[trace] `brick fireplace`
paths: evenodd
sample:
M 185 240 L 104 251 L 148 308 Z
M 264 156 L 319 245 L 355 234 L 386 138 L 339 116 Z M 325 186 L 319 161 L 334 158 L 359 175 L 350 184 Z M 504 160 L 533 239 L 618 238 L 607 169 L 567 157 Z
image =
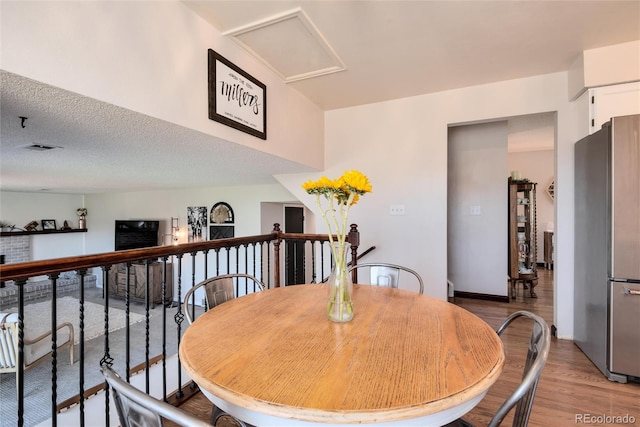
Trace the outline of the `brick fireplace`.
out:
M 0 254 L 4 255 L 4 263 L 16 263 L 29 261 L 31 257 L 31 251 L 30 244 L 31 238 L 27 235 L 21 235 L 17 236 L 4 236 L 0 238 Z
M 31 237 L 28 235 L 19 235 L 17 236 L 4 236 L 0 237 L 0 254 L 4 256 L 4 263 L 12 263 L 27 262 L 31 260 Z M 51 281 L 45 276 L 40 276 L 29 279 L 24 288 L 25 292 L 25 303 L 27 303 L 47 297 L 51 294 Z M 13 282 L 5 282 L 4 286 L 0 287 L 0 311 L 9 308 L 17 306 L 18 298 L 17 288 Z M 72 292 L 78 290 L 80 281 L 74 272 L 63 272 L 57 280 L 57 292 L 60 294 Z M 91 288 L 96 287 L 96 279 L 95 275 L 87 275 L 85 278 L 85 288 Z

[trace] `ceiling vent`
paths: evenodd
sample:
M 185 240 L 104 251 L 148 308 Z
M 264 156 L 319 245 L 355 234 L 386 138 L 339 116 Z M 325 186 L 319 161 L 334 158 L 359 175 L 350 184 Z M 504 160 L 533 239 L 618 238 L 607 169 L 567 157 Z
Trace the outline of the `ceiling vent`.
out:
M 61 148 L 63 147 L 45 145 L 41 144 L 34 144 L 23 147 L 29 150 L 38 151 L 47 151 L 52 150 L 57 148 Z
M 229 37 L 279 75 L 286 83 L 346 70 L 347 68 L 301 8 L 296 9 L 224 32 L 223 35 Z

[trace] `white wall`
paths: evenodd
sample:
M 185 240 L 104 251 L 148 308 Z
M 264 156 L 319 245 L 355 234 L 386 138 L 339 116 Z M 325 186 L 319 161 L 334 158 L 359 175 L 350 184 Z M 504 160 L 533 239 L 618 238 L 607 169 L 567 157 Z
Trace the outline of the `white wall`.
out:
M 635 41 L 587 50 L 583 52 L 584 64 L 584 82 L 586 87 L 596 87 L 608 85 L 612 82 L 630 82 L 640 80 L 640 40 Z
M 558 267 L 554 271 L 557 287 L 555 321 L 559 338 L 572 338 L 573 325 L 573 144 L 587 133 L 586 117 L 580 117 L 581 109 L 567 99 L 567 72 L 546 75 L 471 87 L 326 112 L 326 174 L 332 177 L 340 175 L 345 169 L 359 169 L 371 179 L 373 192 L 365 196 L 351 211 L 350 221 L 359 224 L 361 232 L 361 247 L 378 246 L 368 259 L 401 263 L 417 270 L 425 279 L 425 293 L 443 299 L 447 298 L 447 130 L 450 125 L 488 121 L 520 115 L 557 112 L 555 177 L 556 181 L 556 250 Z M 315 213 L 314 200 L 299 187 L 303 182 L 318 175 L 300 174 L 277 178 Z M 406 216 L 389 216 L 390 204 L 405 204 Z M 319 221 L 316 229 L 325 229 Z
M 270 232 L 274 229 L 274 224 L 277 223 L 281 225 L 281 229 L 283 228 L 284 220 L 284 206 L 282 203 L 274 202 L 261 202 L 261 234 L 265 234 Z
M 456 291 L 460 291 L 501 296 L 508 296 L 507 278 L 507 194 L 506 190 L 508 125 L 506 121 L 451 127 L 449 131 L 448 162 L 448 235 L 447 242 L 448 278 L 454 285 Z
M 179 1 L 39 1 L 35 2 L 1 1 L 0 6 L 0 68 L 29 78 L 209 134 L 316 168 L 323 167 L 323 114 L 320 109 L 289 86 L 264 65 L 246 53 Z M 208 81 L 207 50 L 214 49 L 267 86 L 267 141 L 262 141 L 252 136 L 208 119 Z
M 75 222 L 69 221 L 73 227 L 77 227 L 76 209 L 84 205 L 88 209 L 86 233 L 59 234 L 32 236 L 31 246 L 34 260 L 110 252 L 114 250 L 115 219 L 144 219 L 161 221 L 161 235 L 171 234 L 171 217 L 178 217 L 182 235 L 180 243 L 187 242 L 187 206 L 206 206 L 209 211 L 216 202 L 223 201 L 229 203 L 234 211 L 235 237 L 263 234 L 262 211 L 263 201 L 267 205 L 280 206 L 280 218 L 284 217 L 282 204 L 295 202 L 295 198 L 288 191 L 278 184 L 266 185 L 228 187 L 208 187 L 182 190 L 80 195 L 4 192 L 0 194 L 2 202 L 0 214 L 10 222 L 14 219 L 20 225 L 23 217 L 25 223 L 34 218 L 50 218 L 62 221 L 66 218 L 76 217 Z M 183 265 L 183 283 L 191 283 L 190 265 Z M 98 286 L 102 286 L 102 274 L 95 270 Z M 174 288 L 177 283 L 177 271 L 174 271 Z M 165 236 L 164 244 L 171 243 L 169 236 Z M 272 222 L 267 232 L 273 230 Z M 274 219 L 278 213 L 272 210 Z
M 57 228 L 61 228 L 66 220 L 71 228 L 78 228 L 78 217 L 76 213 L 76 209 L 84 206 L 84 195 L 41 193 L 29 193 L 2 191 L 0 195 L 0 219 L 21 229 L 28 223 L 33 220 L 40 223 L 42 219 L 55 219 Z M 57 234 L 35 235 L 30 236 L 31 240 L 31 254 L 30 259 L 32 261 L 78 255 L 83 253 L 86 233 L 70 233 L 68 234 Z
M 177 190 L 100 194 L 86 195 L 86 205 L 89 211 L 87 220 L 90 231 L 87 235 L 87 253 L 96 253 L 113 251 L 114 220 L 119 219 L 153 219 L 162 221 L 161 226 L 163 234 L 170 234 L 170 217 L 178 217 L 181 230 L 186 231 L 187 225 L 187 206 L 206 206 L 209 211 L 216 202 L 223 201 L 229 204 L 234 209 L 235 237 L 262 234 L 261 215 L 261 202 L 276 202 L 295 201 L 294 197 L 279 184 L 267 185 L 228 187 L 209 187 Z M 183 232 L 180 243 L 187 243 L 187 235 Z
M 549 196 L 546 191 L 547 186 L 554 178 L 554 150 L 542 150 L 540 151 L 530 151 L 509 153 L 508 158 L 509 170 L 518 170 L 523 178 L 527 178 L 531 181 L 537 183 L 536 192 L 537 247 L 537 262 L 541 263 L 544 262 L 544 245 L 543 234 L 551 224 L 553 232 L 555 227 L 554 220 L 554 202 Z
M 569 70 L 569 76 L 568 95 L 570 99 L 576 99 L 584 93 L 586 89 L 618 83 L 640 81 L 640 40 L 630 42 L 592 49 L 584 51 L 574 60 Z

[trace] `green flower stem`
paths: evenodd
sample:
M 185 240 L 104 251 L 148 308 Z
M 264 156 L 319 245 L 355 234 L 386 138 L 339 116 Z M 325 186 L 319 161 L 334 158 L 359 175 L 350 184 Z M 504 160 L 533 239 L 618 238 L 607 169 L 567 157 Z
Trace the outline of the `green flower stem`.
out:
M 338 239 L 338 242 L 342 242 L 344 241 L 340 238 L 343 236 L 341 236 L 339 224 L 335 214 L 336 212 L 334 205 L 334 198 L 330 196 L 329 201 L 329 208 L 328 212 L 330 213 L 332 221 L 334 225 Z M 330 242 L 332 239 L 331 233 L 330 233 Z
M 338 304 L 335 316 L 336 320 L 343 321 L 347 316 L 351 317 L 353 314 L 353 309 L 350 297 L 348 283 L 348 273 L 346 269 L 345 250 L 345 244 L 337 245 L 335 262 L 333 280 L 329 285 L 331 288 L 331 295 L 328 304 L 328 313 L 330 317 L 336 307 L 335 304 Z
M 327 218 L 327 212 L 323 210 L 320 200 L 320 194 L 316 194 L 316 199 L 318 207 L 322 215 L 324 221 L 328 229 L 329 240 L 331 244 L 332 252 L 333 250 L 333 235 L 331 226 Z M 335 258 L 335 254 L 334 252 L 334 256 Z
M 334 279 L 337 283 L 330 283 L 331 289 L 331 296 L 328 303 L 328 314 L 332 313 L 337 303 L 338 306 L 337 320 L 342 321 L 347 316 L 353 316 L 353 308 L 351 304 L 348 286 L 348 281 L 346 265 L 345 246 L 348 222 L 348 215 L 350 207 L 355 197 L 356 193 L 351 193 L 345 202 L 339 203 L 337 209 L 334 203 L 334 199 L 333 195 L 325 195 L 329 203 L 329 207 L 325 210 L 323 209 L 319 193 L 316 193 L 316 201 L 328 230 L 329 240 L 334 261 L 335 276 Z M 333 236 L 335 230 L 336 240 Z

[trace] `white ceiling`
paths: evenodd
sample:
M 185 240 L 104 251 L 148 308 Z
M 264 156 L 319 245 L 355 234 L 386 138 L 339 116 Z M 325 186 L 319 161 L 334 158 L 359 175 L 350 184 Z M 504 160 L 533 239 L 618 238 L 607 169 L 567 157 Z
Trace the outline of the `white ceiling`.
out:
M 230 32 L 300 8 L 346 66 L 345 71 L 290 83 L 322 108 L 327 110 L 487 83 L 567 70 L 581 51 L 640 39 L 640 10 L 638 1 L 431 1 L 427 0 L 395 1 L 322 1 L 236 1 L 182 1 L 222 32 Z M 291 31 L 271 40 L 280 47 L 279 57 L 270 60 L 285 63 L 293 59 L 289 45 L 298 33 Z
M 323 109 L 328 110 L 492 82 L 567 70 L 581 51 L 640 39 L 640 1 L 226 1 L 183 2 L 231 38 L 235 36 L 256 54 L 269 58 L 269 66 L 281 74 L 283 81 L 308 69 L 327 67 L 322 53 L 333 53 L 346 70 L 287 82 Z M 303 166 L 156 119 L 3 72 L 0 90 L 1 138 L 0 188 L 4 190 L 85 193 L 273 182 L 272 174 L 303 172 Z M 553 114 L 525 117 L 509 122 L 515 139 L 535 149 L 541 137 L 536 135 L 533 146 L 527 136 L 536 133 L 553 134 Z M 241 31 L 286 13 L 305 14 L 295 25 L 268 28 L 268 43 L 255 43 L 265 38 L 249 36 Z M 307 42 L 326 42 L 325 46 L 301 48 L 295 32 L 308 23 L 312 25 Z M 27 150 L 22 147 L 33 143 L 64 147 L 44 152 Z M 22 128 L 19 116 L 30 117 Z

